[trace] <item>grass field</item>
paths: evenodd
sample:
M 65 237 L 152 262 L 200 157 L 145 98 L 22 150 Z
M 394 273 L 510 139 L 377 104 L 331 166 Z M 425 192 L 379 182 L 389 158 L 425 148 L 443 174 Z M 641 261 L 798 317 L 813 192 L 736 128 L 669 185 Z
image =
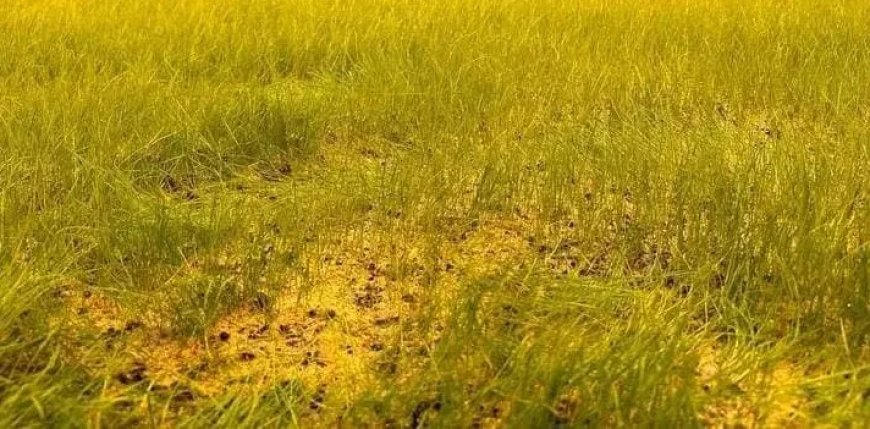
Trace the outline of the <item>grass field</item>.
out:
M 867 1 L 641 0 L 293 0 L 205 1 L 0 0 L 0 427 L 478 427 L 865 427 L 870 420 L 870 5 Z

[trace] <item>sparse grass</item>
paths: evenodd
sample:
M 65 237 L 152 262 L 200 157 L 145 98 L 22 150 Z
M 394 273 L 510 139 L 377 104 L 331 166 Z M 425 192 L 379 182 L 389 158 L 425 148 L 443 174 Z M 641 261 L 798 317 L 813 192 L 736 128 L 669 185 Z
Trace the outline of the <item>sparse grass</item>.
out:
M 164 426 L 221 427 L 349 426 L 375 427 L 722 426 L 864 426 L 870 423 L 870 148 L 870 7 L 863 1 L 596 1 L 515 0 L 418 2 L 403 0 L 186 1 L 0 0 L 0 427 Z

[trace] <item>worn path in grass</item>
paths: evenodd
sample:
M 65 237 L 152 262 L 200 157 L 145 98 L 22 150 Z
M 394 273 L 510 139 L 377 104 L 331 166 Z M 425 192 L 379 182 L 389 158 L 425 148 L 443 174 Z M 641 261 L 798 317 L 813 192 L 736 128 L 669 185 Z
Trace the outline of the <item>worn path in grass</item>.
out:
M 774 344 L 745 345 L 708 325 L 701 310 L 704 302 L 678 274 L 668 272 L 671 255 L 654 248 L 633 256 L 624 270 L 601 250 L 591 254 L 569 237 L 583 228 L 570 219 L 541 229 L 521 213 L 509 220 L 496 217 L 446 220 L 434 249 L 430 233 L 392 213 L 388 228 L 368 220 L 365 212 L 353 228 L 322 238 L 301 271 L 298 260 L 288 266 L 280 261 L 281 230 L 274 228 L 252 258 L 258 263 L 282 267 L 254 280 L 256 292 L 222 310 L 190 336 L 179 335 L 179 321 L 157 309 L 129 304 L 137 296 L 81 283 L 57 290 L 67 311 L 57 322 L 70 340 L 70 363 L 84 365 L 91 377 L 105 380 L 101 397 L 130 417 L 176 424 L 183 421 L 205 404 L 231 405 L 239 398 L 257 397 L 276 390 L 285 393 L 287 409 L 300 424 L 334 424 L 346 420 L 364 424 L 411 426 L 439 421 L 442 409 L 449 419 L 479 427 L 499 427 L 530 407 L 539 407 L 552 424 L 578 424 L 598 417 L 616 425 L 620 415 L 587 415 L 583 403 L 590 400 L 582 377 L 547 393 L 546 380 L 511 367 L 526 365 L 569 365 L 582 351 L 599 355 L 601 370 L 613 372 L 615 385 L 592 388 L 615 393 L 632 386 L 621 378 L 625 371 L 646 371 L 644 359 L 665 359 L 651 369 L 666 372 L 649 381 L 657 394 L 685 394 L 689 412 L 705 425 L 801 425 L 813 416 L 806 381 L 826 374 L 824 367 L 803 367 Z M 223 284 L 244 281 L 243 269 L 253 259 L 223 250 L 207 257 L 186 259 L 169 282 L 180 288 L 217 274 Z M 236 191 L 273 204 L 285 185 L 257 181 Z M 215 293 L 200 291 L 193 311 L 204 311 L 207 299 L 221 300 Z M 479 347 L 511 350 L 499 363 Z M 438 392 L 441 378 L 453 379 L 459 392 Z M 640 345 L 626 344 L 629 350 L 614 348 L 614 342 L 640 340 Z M 651 336 L 668 335 L 648 343 L 642 331 L 652 329 Z M 186 191 L 175 189 L 176 197 L 193 204 Z M 660 340 L 676 342 L 657 352 Z M 368 401 L 383 404 L 369 409 Z M 201 192 L 194 199 L 209 198 Z

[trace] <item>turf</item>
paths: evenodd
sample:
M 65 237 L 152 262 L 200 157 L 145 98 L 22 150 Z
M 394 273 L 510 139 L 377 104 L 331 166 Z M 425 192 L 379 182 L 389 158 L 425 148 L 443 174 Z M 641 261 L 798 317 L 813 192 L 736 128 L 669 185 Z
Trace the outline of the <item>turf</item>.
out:
M 411 0 L 172 1 L 0 0 L 0 427 L 613 427 L 864 426 L 870 423 L 870 6 L 862 1 L 701 0 L 697 1 Z

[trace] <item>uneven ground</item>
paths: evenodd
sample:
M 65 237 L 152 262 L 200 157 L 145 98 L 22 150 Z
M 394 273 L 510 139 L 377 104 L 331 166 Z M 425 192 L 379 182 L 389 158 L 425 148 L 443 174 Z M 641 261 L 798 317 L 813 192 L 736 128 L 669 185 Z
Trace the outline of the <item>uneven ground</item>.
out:
M 405 0 L 174 1 L 0 0 L 0 427 L 313 427 L 855 426 L 870 425 L 870 5 L 862 1 L 701 0 L 697 1 Z

